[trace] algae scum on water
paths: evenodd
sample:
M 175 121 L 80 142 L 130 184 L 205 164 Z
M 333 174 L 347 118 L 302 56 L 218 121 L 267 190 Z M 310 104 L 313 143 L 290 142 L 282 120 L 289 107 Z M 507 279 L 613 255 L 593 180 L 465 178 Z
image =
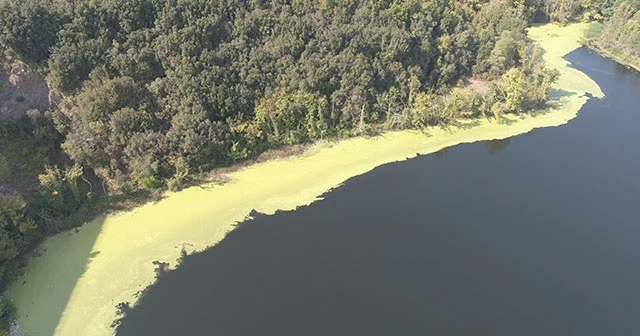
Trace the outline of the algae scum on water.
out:
M 419 154 L 428 154 L 453 145 L 491 139 L 501 139 L 528 132 L 535 128 L 561 125 L 574 118 L 587 99 L 587 93 L 597 97 L 603 96 L 597 84 L 582 73 L 569 67 L 562 56 L 579 47 L 578 41 L 586 25 L 579 24 L 566 27 L 547 25 L 529 29 L 530 36 L 545 52 L 544 57 L 549 66 L 560 70 L 561 76 L 552 95 L 554 108 L 530 116 L 508 116 L 512 122 L 500 123 L 482 120 L 476 126 L 445 129 L 431 128 L 427 134 L 409 131 L 391 132 L 372 138 L 357 138 L 334 143 L 318 143 L 300 157 L 275 160 L 254 165 L 230 175 L 231 181 L 223 185 L 204 185 L 169 194 L 160 201 L 144 205 L 132 210 L 99 218 L 83 226 L 78 232 L 72 231 L 51 238 L 45 245 L 46 252 L 31 262 L 25 275 L 10 288 L 8 295 L 17 305 L 17 322 L 25 335 L 112 335 L 116 331 L 110 326 L 117 317 L 117 304 L 124 302 L 135 304 L 138 293 L 155 280 L 155 261 L 167 262 L 172 268 L 185 248 L 186 252 L 200 251 L 218 242 L 253 210 L 268 214 L 312 203 L 322 194 L 351 177 L 365 173 L 382 164 L 402 160 Z

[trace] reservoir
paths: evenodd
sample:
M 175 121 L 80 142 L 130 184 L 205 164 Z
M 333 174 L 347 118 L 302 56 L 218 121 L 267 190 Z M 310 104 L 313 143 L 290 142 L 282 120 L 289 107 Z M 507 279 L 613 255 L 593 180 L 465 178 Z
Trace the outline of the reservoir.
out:
M 607 96 L 602 99 L 591 99 L 582 108 L 578 117 L 564 126 L 538 129 L 510 139 L 464 144 L 402 162 L 383 165 L 366 174 L 352 178 L 323 196 L 321 200 L 293 211 L 257 216 L 244 222 L 217 245 L 201 253 L 187 256 L 176 270 L 163 274 L 124 318 L 116 335 L 222 335 L 226 336 L 279 335 L 640 335 L 640 124 L 640 75 L 581 47 L 565 57 L 573 66 L 595 80 Z

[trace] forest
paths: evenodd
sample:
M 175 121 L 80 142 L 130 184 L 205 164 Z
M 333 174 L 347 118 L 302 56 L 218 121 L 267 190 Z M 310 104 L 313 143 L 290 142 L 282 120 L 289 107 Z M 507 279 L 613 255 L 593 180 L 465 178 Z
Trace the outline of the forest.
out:
M 0 122 L 0 290 L 16 273 L 23 260 L 45 236 L 76 226 L 109 207 L 110 202 L 160 190 L 179 190 L 195 177 L 214 168 L 254 159 L 265 150 L 320 140 L 375 134 L 388 130 L 450 125 L 463 118 L 493 118 L 499 123 L 501 114 L 524 113 L 544 106 L 557 73 L 545 67 L 541 52 L 527 41 L 525 29 L 535 22 L 606 21 L 601 43 L 638 58 L 640 18 L 638 1 L 558 0 L 449 1 L 445 0 L 217 0 L 110 0 L 102 1 L 4 0 L 0 2 L 0 48 L 5 55 L 17 58 L 38 69 L 62 101 L 44 114 L 33 110 L 20 120 Z
M 602 31 L 599 36 L 589 41 L 589 45 L 609 56 L 640 71 L 640 1 L 620 1 L 610 13 L 610 17 L 605 23 Z

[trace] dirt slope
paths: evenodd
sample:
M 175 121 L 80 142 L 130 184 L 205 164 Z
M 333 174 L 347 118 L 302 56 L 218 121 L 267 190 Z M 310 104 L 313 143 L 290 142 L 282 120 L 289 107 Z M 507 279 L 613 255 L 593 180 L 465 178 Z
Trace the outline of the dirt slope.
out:
M 44 112 L 51 106 L 52 101 L 56 100 L 43 77 L 39 73 L 22 62 L 13 58 L 6 56 L 0 56 L 0 120 L 17 119 L 24 115 L 28 110 L 35 109 Z

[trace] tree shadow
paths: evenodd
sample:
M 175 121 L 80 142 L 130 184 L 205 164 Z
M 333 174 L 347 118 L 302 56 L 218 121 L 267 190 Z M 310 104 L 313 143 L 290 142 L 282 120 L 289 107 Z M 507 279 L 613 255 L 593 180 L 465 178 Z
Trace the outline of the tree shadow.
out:
M 496 139 L 483 141 L 485 147 L 490 155 L 494 155 L 499 153 L 503 151 L 509 144 L 510 142 L 510 138 L 505 138 L 507 139 Z
M 469 119 L 463 119 L 455 120 L 450 124 L 453 126 L 459 129 L 465 129 L 465 130 L 474 128 L 480 125 L 481 121 L 480 120 L 481 117 L 475 117 L 477 118 Z
M 231 177 L 225 174 L 218 173 L 206 180 L 205 179 L 195 180 L 189 185 L 185 185 L 184 189 L 191 187 L 197 187 L 203 190 L 208 191 L 212 190 L 216 187 L 224 185 L 232 181 Z
M 94 245 L 102 229 L 105 218 L 101 217 L 90 222 L 81 227 L 60 234 L 47 241 L 43 246 L 46 251 L 42 255 L 31 260 L 26 272 L 8 289 L 7 296 L 15 303 L 17 310 L 17 321 L 23 335 L 53 335 L 67 306 L 76 285 L 85 272 L 92 261 L 101 252 L 93 250 Z
M 481 121 L 479 116 L 478 118 L 466 119 L 461 118 L 459 119 L 454 119 L 445 124 L 440 125 L 434 127 L 439 127 L 448 132 L 453 133 L 460 130 L 466 130 L 474 128 L 480 125 Z
M 509 126 L 522 120 L 524 116 L 523 114 L 508 113 L 502 115 L 498 118 L 497 118 L 496 122 L 503 125 Z
M 528 114 L 534 117 L 547 114 L 551 112 L 555 109 L 562 107 L 564 103 L 564 98 L 572 97 L 578 94 L 574 92 L 561 89 L 552 89 L 549 93 L 548 100 L 542 108 L 536 109 L 532 111 L 528 112 Z
M 549 101 L 556 101 L 564 97 L 569 97 L 573 96 L 577 94 L 576 92 L 569 91 L 562 89 L 553 89 L 551 90 L 550 90 L 548 95 L 549 97 Z

